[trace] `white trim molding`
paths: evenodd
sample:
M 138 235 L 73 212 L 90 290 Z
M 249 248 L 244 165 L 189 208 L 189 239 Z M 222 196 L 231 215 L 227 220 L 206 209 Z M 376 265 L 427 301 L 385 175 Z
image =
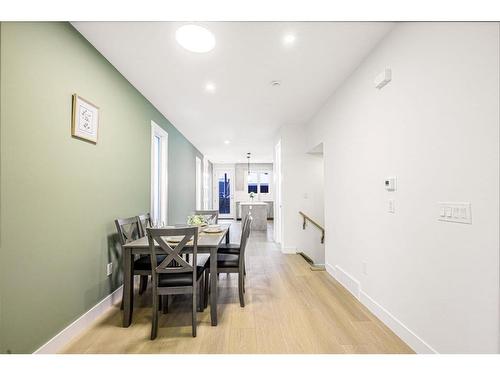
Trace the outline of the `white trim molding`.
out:
M 409 328 L 400 321 L 387 310 L 364 292 L 361 290 L 359 301 L 365 306 L 407 344 L 417 353 L 422 354 L 438 354 L 438 352 L 429 345 Z
M 153 121 L 151 121 L 151 181 L 150 204 L 150 212 L 152 216 L 152 220 L 160 223 L 162 222 L 166 224 L 168 219 L 168 139 L 168 133 L 161 127 Z M 155 137 L 158 137 L 160 141 L 160 158 L 159 162 L 160 174 L 160 185 L 159 198 L 160 202 L 159 213 L 157 213 L 154 207 L 154 179 L 156 167 L 158 167 L 155 162 L 154 145 Z
M 341 268 L 338 266 L 332 267 L 328 265 L 327 271 L 354 296 L 359 300 L 360 292 L 360 284 L 358 280 L 353 277 Z M 330 272 L 331 269 L 334 272 Z
M 202 161 L 200 157 L 196 156 L 195 159 L 195 209 L 198 210 L 202 210 L 203 208 L 203 199 L 204 195 L 203 190 L 203 168 Z
M 377 302 L 366 293 L 362 289 L 360 282 L 350 275 L 340 267 L 338 265 L 334 266 L 326 263 L 325 267 L 327 272 L 343 286 L 357 299 L 394 332 L 398 336 L 417 353 L 422 354 L 438 354 L 438 352 L 428 344 L 409 328 L 405 325 L 385 308 L 381 304 Z
M 106 297 L 68 326 L 34 352 L 34 354 L 56 354 L 68 344 L 72 340 L 92 325 L 95 321 L 97 319 L 104 314 L 117 303 L 121 301 L 123 285 L 120 287 Z

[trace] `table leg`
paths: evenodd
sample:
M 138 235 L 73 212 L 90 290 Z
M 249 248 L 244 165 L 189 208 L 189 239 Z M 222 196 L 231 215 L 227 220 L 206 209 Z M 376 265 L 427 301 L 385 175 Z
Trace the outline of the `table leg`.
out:
M 210 305 L 211 325 L 216 327 L 217 323 L 217 252 L 218 248 L 213 248 L 210 252 Z
M 229 227 L 226 233 L 225 238 L 226 244 L 229 244 L 230 242 L 230 229 Z
M 132 320 L 133 302 L 134 283 L 132 267 L 133 267 L 132 260 L 132 254 L 130 249 L 124 249 L 123 257 L 124 275 L 124 291 L 123 295 L 124 300 L 123 321 L 123 327 L 127 327 L 130 326 Z

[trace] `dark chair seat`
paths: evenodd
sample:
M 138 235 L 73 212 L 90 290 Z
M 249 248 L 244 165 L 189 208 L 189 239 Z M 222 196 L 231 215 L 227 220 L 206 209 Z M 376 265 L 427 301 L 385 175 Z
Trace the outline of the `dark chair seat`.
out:
M 141 256 L 140 258 L 135 261 L 134 262 L 134 270 L 147 271 L 147 270 L 151 271 L 151 263 L 150 256 Z M 158 264 L 160 264 L 166 257 L 166 255 L 159 255 L 158 254 L 157 259 Z
M 240 244 L 235 244 L 232 243 L 228 244 L 220 244 L 218 252 L 221 254 L 239 254 L 240 252 Z
M 218 254 L 217 265 L 218 268 L 238 268 L 239 266 L 239 255 L 235 254 Z
M 160 306 L 164 303 L 164 312 L 167 312 L 168 295 L 190 294 L 192 299 L 192 336 L 196 338 L 197 316 L 197 311 L 203 311 L 204 302 L 204 285 L 203 281 L 206 270 L 205 265 L 209 256 L 205 254 L 197 255 L 199 229 L 195 227 L 170 227 L 168 228 L 146 228 L 152 263 L 153 305 L 152 312 L 151 341 L 157 337 L 158 329 L 158 313 Z M 167 236 L 182 236 L 181 242 L 172 247 L 162 239 Z M 159 253 L 168 257 L 161 263 L 156 265 L 156 257 Z M 188 253 L 185 248 L 189 240 L 193 241 Z M 191 257 L 184 256 L 190 253 Z
M 240 245 L 234 244 L 230 244 L 219 247 L 217 257 L 217 274 L 222 273 L 238 273 L 238 288 L 240 304 L 241 308 L 245 306 L 244 296 L 245 288 L 245 250 L 250 233 L 250 229 L 253 219 L 250 214 L 247 214 L 243 222 L 241 233 Z M 205 279 L 205 293 L 208 293 L 208 276 Z M 206 305 L 208 298 L 208 294 L 206 294 L 204 300 Z M 210 265 L 207 265 L 207 271 L 214 271 L 210 269 Z M 218 277 L 218 275 L 213 275 L 212 273 L 211 277 Z
M 162 273 L 158 274 L 158 287 L 167 287 L 188 286 L 193 286 L 193 272 L 184 272 L 182 273 Z M 202 276 L 205 269 L 205 266 L 197 266 L 197 280 Z

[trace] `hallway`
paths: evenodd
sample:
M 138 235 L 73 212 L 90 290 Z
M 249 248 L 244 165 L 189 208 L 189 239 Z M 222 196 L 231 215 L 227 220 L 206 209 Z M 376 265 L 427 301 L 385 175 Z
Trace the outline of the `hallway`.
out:
M 357 301 L 337 282 L 324 271 L 311 271 L 308 265 L 300 256 L 283 254 L 272 240 L 272 222 L 269 222 L 267 232 L 252 232 L 246 254 L 247 266 L 246 307 L 241 309 L 238 302 L 237 275 L 219 275 L 219 325 L 215 327 L 210 326 L 209 308 L 198 314 L 198 334 L 196 338 L 191 337 L 190 299 L 186 296 L 177 296 L 170 306 L 169 313 L 160 317 L 158 338 L 152 342 L 149 338 L 151 323 L 151 299 L 148 292 L 137 298 L 132 325 L 128 328 L 121 328 L 121 313 L 118 305 L 71 343 L 61 352 L 66 353 L 236 353 L 248 354 L 255 353 L 413 353 L 413 351 Z M 231 243 L 239 240 L 240 222 L 232 222 Z

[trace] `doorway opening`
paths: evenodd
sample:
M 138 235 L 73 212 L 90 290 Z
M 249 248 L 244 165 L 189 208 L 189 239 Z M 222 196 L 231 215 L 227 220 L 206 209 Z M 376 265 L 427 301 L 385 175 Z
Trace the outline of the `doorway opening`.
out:
M 234 172 L 234 167 L 232 168 L 220 168 L 214 169 L 214 176 L 213 180 L 214 184 L 214 207 L 219 210 L 219 218 L 229 218 L 233 219 L 235 217 L 234 186 L 233 180 Z
M 275 146 L 274 165 L 274 180 L 275 192 L 274 217 L 274 242 L 281 244 L 282 242 L 282 180 L 281 143 L 280 139 Z
M 325 238 L 324 181 L 324 144 L 320 143 L 308 151 L 304 156 L 307 163 L 307 185 L 304 191 L 301 205 L 302 225 L 302 229 L 300 238 L 298 242 L 299 252 L 310 263 L 313 270 L 324 270 L 325 258 Z

